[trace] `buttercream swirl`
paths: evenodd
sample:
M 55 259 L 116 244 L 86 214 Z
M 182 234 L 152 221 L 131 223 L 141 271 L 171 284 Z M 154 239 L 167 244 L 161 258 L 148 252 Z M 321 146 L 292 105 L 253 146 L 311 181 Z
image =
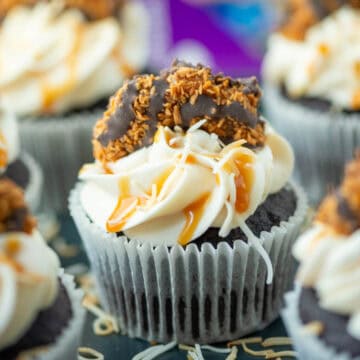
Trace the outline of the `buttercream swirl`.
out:
M 81 197 L 82 204 L 89 217 L 98 225 L 109 232 L 124 232 L 129 238 L 155 245 L 163 244 L 169 246 L 179 243 L 185 245 L 200 236 L 211 227 L 219 227 L 219 237 L 226 237 L 233 228 L 241 226 L 249 241 L 261 253 L 268 265 L 268 282 L 272 276 L 271 263 L 259 240 L 251 232 L 245 222 L 270 193 L 276 192 L 282 188 L 290 177 L 293 166 L 293 154 L 290 145 L 266 124 L 266 141 L 263 148 L 251 149 L 245 146 L 245 141 L 241 140 L 225 145 L 221 142 L 216 134 L 210 134 L 200 129 L 206 119 L 194 125 L 187 132 L 176 126 L 174 130 L 160 126 L 155 136 L 153 144 L 138 150 L 118 160 L 104 164 L 97 162 L 85 166 L 80 173 L 80 179 L 84 181 Z
M 18 341 L 28 329 L 36 318 L 40 311 L 50 306 L 54 301 L 58 293 L 57 276 L 59 269 L 59 261 L 56 255 L 45 243 L 38 231 L 34 230 L 30 235 L 23 232 L 8 232 L 0 234 L 0 346 L 0 350 L 12 345 Z
M 19 137 L 17 123 L 16 119 L 13 114 L 7 111 L 0 109 L 0 174 L 4 172 L 9 164 L 13 162 L 19 155 L 20 150 Z
M 265 79 L 270 82 L 285 87 L 289 96 L 294 98 L 307 97 L 314 97 L 329 101 L 336 108 L 350 110 L 360 110 L 360 62 L 359 58 L 360 30 L 360 10 L 344 6 L 335 12 L 309 28 L 306 33 L 304 40 L 298 41 L 291 39 L 280 33 L 275 33 L 270 37 L 268 53 L 265 58 L 263 71 Z
M 66 112 L 74 108 L 90 105 L 114 92 L 126 77 L 140 70 L 146 62 L 149 48 L 147 39 L 148 25 L 147 15 L 142 5 L 135 1 L 130 1 L 123 5 L 120 21 L 111 16 L 97 21 L 86 21 L 85 17 L 78 9 L 65 9 L 54 1 L 49 3 L 41 2 L 32 7 L 17 6 L 8 13 L 0 27 L 0 103 L 22 115 Z
M 298 273 L 298 279 L 303 286 L 308 287 L 313 287 L 318 294 L 320 306 L 329 311 L 345 315 L 350 316 L 350 320 L 348 326 L 349 333 L 354 337 L 360 340 L 360 324 L 359 320 L 360 314 L 360 232 L 359 230 L 348 236 L 339 234 L 324 224 L 316 224 L 299 238 L 293 249 L 294 256 L 300 261 L 300 267 Z

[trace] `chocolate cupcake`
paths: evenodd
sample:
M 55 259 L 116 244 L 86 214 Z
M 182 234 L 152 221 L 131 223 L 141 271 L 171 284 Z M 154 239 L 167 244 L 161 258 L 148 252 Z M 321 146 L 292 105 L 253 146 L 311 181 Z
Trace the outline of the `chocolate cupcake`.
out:
M 286 136 L 294 148 L 297 164 L 295 173 L 309 194 L 311 200 L 316 204 L 325 194 L 330 185 L 338 185 L 343 173 L 343 164 L 351 159 L 355 148 L 360 145 L 360 66 L 357 48 L 360 41 L 360 1 L 300 0 L 292 0 L 290 4 L 288 17 L 278 31 L 271 35 L 269 41 L 269 48 L 265 58 L 263 70 L 264 84 L 264 108 L 267 116 L 277 130 Z
M 13 181 L 24 190 L 27 203 L 28 203 L 32 210 L 37 210 L 40 203 L 41 191 L 43 178 L 41 170 L 39 166 L 32 157 L 20 149 L 20 145 L 17 122 L 15 117 L 7 111 L 0 109 L 0 178 L 7 178 Z
M 359 200 L 360 192 L 360 157 L 358 157 L 347 165 L 344 179 L 340 187 L 325 198 L 320 206 L 311 229 L 306 232 L 299 238 L 294 247 L 293 253 L 300 263 L 297 278 L 298 282 L 296 290 L 287 295 L 287 307 L 284 311 L 284 319 L 290 333 L 293 338 L 301 359 L 360 359 L 360 292 L 359 288 L 360 260 L 360 204 Z
M 20 358 L 33 359 L 75 359 L 84 319 L 84 311 L 80 304 L 82 295 L 81 291 L 75 289 L 73 278 L 61 272 L 57 256 L 46 244 L 36 228 L 36 222 L 30 213 L 25 203 L 23 191 L 8 179 L 0 179 L 0 278 L 1 282 L 0 293 L 0 359 L 9 360 Z
M 44 191 L 43 206 L 60 211 L 67 211 L 67 196 L 76 179 L 78 170 L 83 163 L 91 160 L 91 147 L 88 141 L 95 121 L 101 116 L 103 107 L 109 97 L 122 83 L 124 79 L 142 70 L 148 58 L 149 46 L 147 38 L 148 30 L 148 17 L 143 5 L 137 1 L 101 0 L 69 0 L 61 1 L 9 0 L 0 3 L 0 63 L 0 104 L 14 111 L 19 117 L 20 133 L 23 147 L 39 161 L 46 174 Z
M 163 342 L 206 343 L 233 339 L 265 326 L 277 317 L 284 292 L 291 280 L 292 261 L 288 255 L 292 242 L 298 233 L 306 212 L 305 196 L 296 185 L 288 182 L 293 166 L 293 153 L 288 143 L 273 130 L 259 114 L 258 107 L 261 93 L 255 78 L 235 80 L 220 74 L 216 75 L 207 67 L 175 62 L 171 68 L 158 75 L 140 75 L 125 83 L 111 99 L 107 110 L 95 126 L 93 140 L 95 162 L 84 166 L 80 174 L 80 181 L 70 197 L 70 210 L 84 243 L 97 279 L 104 306 L 130 336 Z

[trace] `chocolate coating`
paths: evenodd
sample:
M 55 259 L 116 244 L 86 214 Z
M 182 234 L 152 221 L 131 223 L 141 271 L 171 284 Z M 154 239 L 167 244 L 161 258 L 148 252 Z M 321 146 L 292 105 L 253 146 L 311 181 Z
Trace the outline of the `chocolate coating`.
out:
M 216 133 L 222 140 L 228 142 L 244 138 L 251 146 L 262 146 L 265 140 L 264 125 L 259 116 L 258 107 L 261 93 L 256 79 L 231 79 L 220 74 L 214 76 L 210 69 L 200 65 L 194 66 L 181 62 L 175 62 L 168 71 L 163 71 L 159 76 L 151 75 L 140 75 L 127 82 L 123 86 L 110 101 L 109 107 L 104 116 L 96 125 L 94 131 L 94 153 L 96 158 L 102 161 L 113 161 L 153 142 L 154 135 L 159 125 L 171 127 L 180 126 L 185 130 L 201 119 L 209 120 L 201 127 L 210 133 Z

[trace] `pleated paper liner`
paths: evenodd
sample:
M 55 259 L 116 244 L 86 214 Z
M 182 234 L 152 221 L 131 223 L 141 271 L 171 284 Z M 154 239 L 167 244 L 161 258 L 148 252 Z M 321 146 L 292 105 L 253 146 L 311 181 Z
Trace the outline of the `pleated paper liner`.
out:
M 319 111 L 311 109 L 288 99 L 282 94 L 280 88 L 265 83 L 263 97 L 264 108 L 267 118 L 280 133 L 284 135 L 293 147 L 296 156 L 295 177 L 305 189 L 310 201 L 315 204 L 323 198 L 330 186 L 338 185 L 342 177 L 345 163 L 353 158 L 355 149 L 360 146 L 360 114 L 349 114 L 334 110 L 324 111 Z
M 67 200 L 71 189 L 77 180 L 79 170 L 83 164 L 93 160 L 91 138 L 92 140 L 92 129 L 97 119 L 101 117 L 103 113 L 103 109 L 92 111 L 85 111 L 69 115 L 63 118 L 61 116 L 55 117 L 24 119 L 19 120 L 19 124 L 22 147 L 40 163 L 44 173 L 44 185 L 41 206 L 42 211 L 50 210 L 58 212 L 63 212 L 67 211 Z
M 297 207 L 293 216 L 278 226 L 274 226 L 270 232 L 262 232 L 261 239 L 264 247 L 269 254 L 274 268 L 274 279 L 272 285 L 266 285 L 266 267 L 263 260 L 252 246 L 241 240 L 235 241 L 233 247 L 222 241 L 216 249 L 210 244 L 204 244 L 200 249 L 193 243 L 184 248 L 179 245 L 168 248 L 164 246 L 153 247 L 148 244 L 140 244 L 123 236 L 107 233 L 89 220 L 80 203 L 80 193 L 82 185 L 78 184 L 70 196 L 70 211 L 74 219 L 88 254 L 97 283 L 104 308 L 115 317 L 120 328 L 126 331 L 129 336 L 160 342 L 169 342 L 174 340 L 180 343 L 210 343 L 235 339 L 267 326 L 278 316 L 282 303 L 283 295 L 293 281 L 293 270 L 294 262 L 291 256 L 291 248 L 299 233 L 305 217 L 307 208 L 305 196 L 300 188 L 294 184 L 287 185 L 294 191 L 297 198 Z

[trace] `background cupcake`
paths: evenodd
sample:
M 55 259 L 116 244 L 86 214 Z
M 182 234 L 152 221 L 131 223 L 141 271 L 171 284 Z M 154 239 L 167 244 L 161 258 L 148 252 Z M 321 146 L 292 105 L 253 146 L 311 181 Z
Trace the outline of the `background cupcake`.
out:
M 98 104 L 116 90 L 125 78 L 141 70 L 146 63 L 149 47 L 147 39 L 148 29 L 147 15 L 142 5 L 137 1 L 115 1 L 109 0 L 87 1 L 19 1 L 4 2 L 0 11 L 3 19 L 0 25 L 0 61 L 2 65 L 0 71 L 0 103 L 15 112 L 21 117 L 20 129 L 23 145 L 41 164 L 46 174 L 45 181 L 44 204 L 59 211 L 66 209 L 66 200 L 70 189 L 74 182 L 80 165 L 91 158 L 91 149 L 88 142 L 94 122 L 101 114 Z
M 287 307 L 284 312 L 284 319 L 297 349 L 300 359 L 360 359 L 360 291 L 359 287 L 360 265 L 360 201 L 360 158 L 358 157 L 346 167 L 345 178 L 340 188 L 327 196 L 320 206 L 312 228 L 302 235 L 295 244 L 294 255 L 301 262 L 297 278 L 299 283 L 297 290 L 287 296 Z
M 80 304 L 82 294 L 74 286 L 72 278 L 61 273 L 57 256 L 45 243 L 36 227 L 36 221 L 31 215 L 25 203 L 22 190 L 11 181 L 7 179 L 0 179 L 0 280 L 1 284 L 0 291 L 0 359 L 14 359 L 31 352 L 36 359 L 75 359 L 80 338 L 84 316 L 84 311 Z
M 77 185 L 70 198 L 70 209 L 86 248 L 99 286 L 103 304 L 129 335 L 164 342 L 172 340 L 185 343 L 208 343 L 236 338 L 266 325 L 278 315 L 283 293 L 291 280 L 292 261 L 288 255 L 293 240 L 297 235 L 305 214 L 305 201 L 302 193 L 295 185 L 287 183 L 293 166 L 293 153 L 288 143 L 268 126 L 258 113 L 260 90 L 255 78 L 234 80 L 220 75 L 214 75 L 209 68 L 178 62 L 160 75 L 142 75 L 126 83 L 111 100 L 108 109 L 95 126 L 93 142 L 96 161 L 84 167 L 80 174 L 81 183 Z
M 283 25 L 277 32 L 270 36 L 268 52 L 265 58 L 263 72 L 265 85 L 264 100 L 265 111 L 276 128 L 288 138 L 294 147 L 297 163 L 296 174 L 309 193 L 311 200 L 318 202 L 324 194 L 329 184 L 338 184 L 342 176 L 343 164 L 352 157 L 353 151 L 360 143 L 359 111 L 360 107 L 360 65 L 358 53 L 360 41 L 360 18 L 359 1 L 327 1 L 295 0 L 290 2 L 288 17 Z
M 43 178 L 41 170 L 39 166 L 32 157 L 20 149 L 20 145 L 17 122 L 15 117 L 7 111 L 0 109 L 0 178 L 9 178 L 24 190 L 26 199 L 32 210 L 37 210 L 40 203 L 41 191 Z

